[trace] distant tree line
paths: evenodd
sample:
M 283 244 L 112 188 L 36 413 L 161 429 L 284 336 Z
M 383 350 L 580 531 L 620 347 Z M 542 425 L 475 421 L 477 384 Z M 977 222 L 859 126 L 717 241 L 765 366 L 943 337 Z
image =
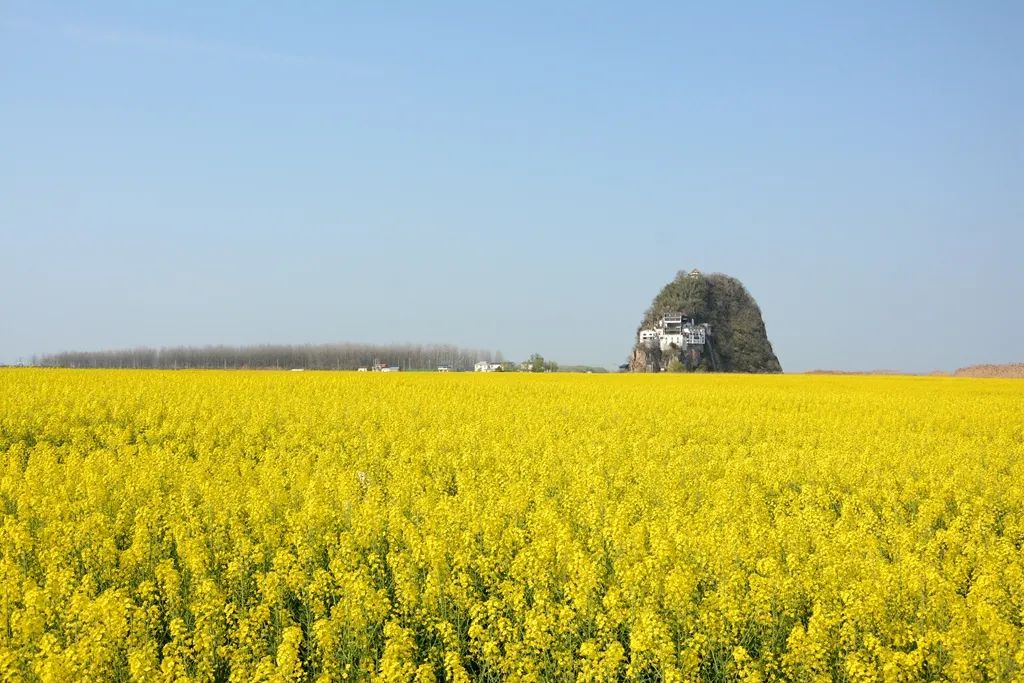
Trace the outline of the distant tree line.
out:
M 556 372 L 560 369 L 557 362 L 546 360 L 543 356 L 538 353 L 534 353 L 530 357 L 523 365 L 525 369 L 531 372 Z
M 352 370 L 372 367 L 376 362 L 406 370 L 435 370 L 444 364 L 454 370 L 471 370 L 477 361 L 501 362 L 501 352 L 462 348 L 451 345 L 379 345 L 348 343 L 331 344 L 307 345 L 208 346 L 198 347 L 183 346 L 162 348 L 140 348 L 99 351 L 70 351 L 36 357 L 33 364 L 46 367 L 150 369 L 269 369 Z
M 578 365 L 560 365 L 555 363 L 558 372 L 579 373 L 592 373 L 597 374 L 604 373 L 608 373 L 608 369 L 600 366 Z

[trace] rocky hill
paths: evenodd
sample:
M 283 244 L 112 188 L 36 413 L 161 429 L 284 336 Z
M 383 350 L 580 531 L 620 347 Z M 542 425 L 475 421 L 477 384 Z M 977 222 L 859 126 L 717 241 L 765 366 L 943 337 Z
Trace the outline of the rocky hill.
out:
M 783 371 L 769 341 L 759 306 L 740 281 L 723 273 L 703 274 L 695 270 L 688 272 L 682 271 L 656 295 L 642 319 L 637 331 L 655 328 L 663 315 L 677 312 L 699 324 L 708 322 L 711 332 L 704 347 L 680 348 L 673 346 L 663 351 L 658 344 L 636 342 L 628 364 L 631 371 L 656 371 L 660 369 L 760 373 L 777 373 Z

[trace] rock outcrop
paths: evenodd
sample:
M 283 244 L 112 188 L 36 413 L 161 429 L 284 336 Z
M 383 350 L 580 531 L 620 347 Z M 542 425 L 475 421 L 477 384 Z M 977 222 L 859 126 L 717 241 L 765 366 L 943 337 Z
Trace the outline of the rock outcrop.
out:
M 710 325 L 711 333 L 702 347 L 678 348 L 674 346 L 663 351 L 658 344 L 636 342 L 629 361 L 629 370 L 642 372 L 669 368 L 683 370 L 759 373 L 777 373 L 783 370 L 768 339 L 760 308 L 738 279 L 719 273 L 705 275 L 696 271 L 681 272 L 659 292 L 646 312 L 637 331 L 654 328 L 664 314 L 682 313 L 685 318 Z

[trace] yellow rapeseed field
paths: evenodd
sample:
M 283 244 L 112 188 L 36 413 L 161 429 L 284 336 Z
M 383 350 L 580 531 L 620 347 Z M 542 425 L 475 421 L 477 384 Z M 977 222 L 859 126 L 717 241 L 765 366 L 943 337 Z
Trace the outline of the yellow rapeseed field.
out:
M 0 371 L 0 676 L 5 680 L 86 681 L 351 681 L 1020 680 L 1024 671 L 1024 382 L 1009 380 L 815 376 L 386 375 L 350 373 L 11 370 Z

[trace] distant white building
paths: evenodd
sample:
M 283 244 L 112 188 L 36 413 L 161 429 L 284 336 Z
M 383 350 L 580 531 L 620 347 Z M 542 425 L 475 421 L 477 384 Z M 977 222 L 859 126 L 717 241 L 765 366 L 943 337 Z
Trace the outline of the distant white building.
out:
M 653 341 L 658 338 L 658 334 L 657 330 L 653 329 L 642 329 L 639 333 L 639 340 L 642 342 L 649 342 Z
M 704 345 L 710 332 L 710 325 L 706 323 L 697 324 L 693 319 L 685 320 L 681 313 L 667 313 L 660 319 L 655 328 L 647 328 L 639 331 L 638 336 L 640 343 L 649 346 L 658 345 L 663 353 L 673 348 L 681 349 L 691 345 Z
M 683 334 L 663 334 L 660 338 L 660 346 L 662 351 L 667 351 L 674 347 L 681 348 L 683 341 Z
M 494 372 L 503 370 L 502 364 L 488 361 L 478 361 L 474 366 L 474 371 L 479 372 Z
M 704 324 L 697 326 L 685 327 L 683 331 L 683 340 L 685 344 L 704 345 L 706 342 L 706 336 L 711 326 Z

